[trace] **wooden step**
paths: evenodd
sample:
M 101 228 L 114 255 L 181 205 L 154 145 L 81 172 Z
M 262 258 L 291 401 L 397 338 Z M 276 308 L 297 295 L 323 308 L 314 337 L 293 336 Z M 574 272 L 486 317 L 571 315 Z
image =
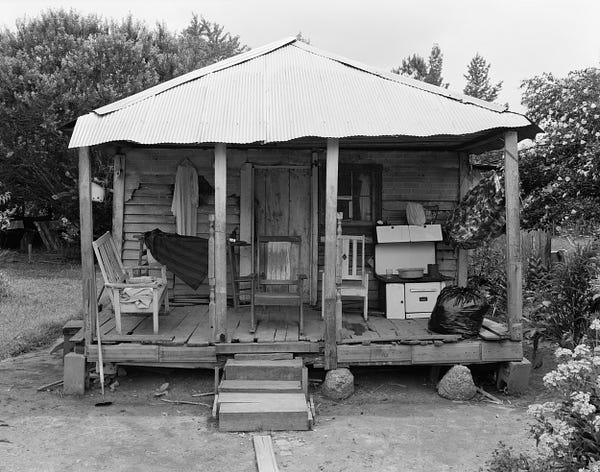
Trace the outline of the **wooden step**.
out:
M 276 394 L 260 393 L 253 394 L 241 393 L 223 393 L 218 396 L 218 407 L 219 427 L 220 431 L 230 432 L 239 431 L 257 431 L 268 430 L 272 431 L 295 430 L 308 430 L 310 426 L 310 412 L 303 393 Z
M 229 359 L 224 366 L 226 380 L 272 380 L 301 381 L 303 365 L 302 359 L 298 358 L 297 359 L 281 360 L 243 360 Z
M 243 392 L 250 393 L 254 392 L 273 393 L 299 393 L 303 391 L 301 382 L 297 381 L 267 380 L 222 380 L 218 389 L 220 393 L 229 392 Z

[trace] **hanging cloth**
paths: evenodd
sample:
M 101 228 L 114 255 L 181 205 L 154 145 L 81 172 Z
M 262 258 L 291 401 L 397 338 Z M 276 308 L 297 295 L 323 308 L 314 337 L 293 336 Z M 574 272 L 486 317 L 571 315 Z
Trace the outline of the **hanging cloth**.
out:
M 176 219 L 176 225 L 177 233 L 181 235 L 195 236 L 197 227 L 197 212 L 199 196 L 198 181 L 198 176 L 195 166 L 186 158 L 177 168 L 174 192 L 171 208 L 171 210 Z
M 453 246 L 465 249 L 473 249 L 482 245 L 486 242 L 499 236 L 504 233 L 506 223 L 505 212 L 504 170 L 493 173 L 486 177 L 468 192 L 452 213 L 445 226 L 449 241 Z

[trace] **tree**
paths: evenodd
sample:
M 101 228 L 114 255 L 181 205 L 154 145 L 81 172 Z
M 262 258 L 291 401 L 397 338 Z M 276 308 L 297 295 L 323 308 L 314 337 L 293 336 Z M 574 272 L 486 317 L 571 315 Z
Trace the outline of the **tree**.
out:
M 523 104 L 528 108 L 528 115 L 544 129 L 545 133 L 538 136 L 533 145 L 520 154 L 521 186 L 524 198 L 523 205 L 523 220 L 526 227 L 570 226 L 575 222 L 585 222 L 597 225 L 600 221 L 600 68 L 590 68 L 569 73 L 567 77 L 559 78 L 551 74 L 545 74 L 523 81 Z
M 11 195 L 10 203 L 24 213 L 52 215 L 56 218 L 64 216 L 74 223 L 78 221 L 77 169 L 74 154 L 67 151 L 68 139 L 63 127 L 80 115 L 183 73 L 207 65 L 245 50 L 238 37 L 225 32 L 223 27 L 193 14 L 189 27 L 179 34 L 171 33 L 163 23 L 153 29 L 129 16 L 119 21 L 108 21 L 95 15 L 82 15 L 73 10 L 61 10 L 47 10 L 37 17 L 18 21 L 15 30 L 0 30 L 0 124 L 0 175 L 0 180 Z M 110 157 L 95 149 L 92 155 L 95 177 L 108 185 L 112 182 Z M 97 213 L 110 216 L 110 200 Z
M 442 72 L 443 60 L 443 55 L 438 45 L 434 43 L 427 62 L 421 55 L 414 54 L 403 59 L 401 66 L 391 70 L 394 73 L 403 75 L 438 86 L 442 86 L 447 88 L 449 84 L 443 84 Z
M 487 101 L 492 102 L 497 98 L 498 94 L 502 87 L 502 80 L 493 86 L 490 82 L 489 71 L 491 66 L 478 52 L 470 62 L 467 68 L 467 72 L 464 76 L 467 81 L 467 83 L 463 91 L 467 95 Z

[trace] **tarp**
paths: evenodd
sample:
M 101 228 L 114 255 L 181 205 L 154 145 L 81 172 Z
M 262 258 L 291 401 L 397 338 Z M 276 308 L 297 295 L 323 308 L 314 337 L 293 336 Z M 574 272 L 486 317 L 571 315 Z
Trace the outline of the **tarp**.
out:
M 165 233 L 158 229 L 144 233 L 144 243 L 154 258 L 161 264 L 165 265 L 170 271 L 195 290 L 200 286 L 206 277 L 208 272 L 208 240 L 204 238 L 192 236 L 183 236 L 172 233 Z

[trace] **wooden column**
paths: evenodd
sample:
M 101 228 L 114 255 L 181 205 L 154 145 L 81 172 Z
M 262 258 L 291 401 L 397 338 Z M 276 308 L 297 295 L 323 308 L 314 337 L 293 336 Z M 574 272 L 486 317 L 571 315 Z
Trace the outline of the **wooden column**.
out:
M 119 255 L 122 259 L 123 233 L 124 205 L 125 177 L 125 155 L 121 154 L 115 154 L 113 162 L 113 205 L 112 228 L 112 235 Z
M 458 154 L 459 164 L 459 201 L 463 199 L 469 189 L 470 184 L 468 176 L 469 157 L 467 153 L 462 152 Z M 457 285 L 464 287 L 467 285 L 468 273 L 468 250 L 462 249 L 458 249 L 457 268 Z
M 253 204 L 254 200 L 253 177 L 253 169 L 252 164 L 247 162 L 242 164 L 240 172 L 240 240 L 244 241 L 251 244 L 253 239 Z M 253 255 L 251 246 L 240 247 L 240 267 L 239 276 L 245 276 L 250 275 L 253 271 Z
M 325 305 L 325 370 L 337 369 L 337 337 L 338 327 L 336 321 L 336 273 L 337 239 L 336 235 L 338 183 L 339 140 L 334 138 L 327 138 L 326 164 L 325 218 L 325 251 L 324 280 L 324 291 L 322 295 Z
M 318 297 L 318 247 L 319 241 L 318 237 L 319 225 L 319 206 L 318 201 L 319 183 L 318 152 L 313 152 L 311 160 L 311 234 L 310 249 L 311 253 L 310 260 L 310 301 L 311 305 L 316 305 Z
M 213 336 L 214 328 L 216 325 L 215 291 L 215 214 L 208 214 L 209 229 L 208 252 L 208 271 L 209 293 L 209 304 L 208 308 L 209 322 L 211 336 Z M 214 337 L 210 339 L 214 342 Z
M 226 201 L 227 197 L 226 192 L 227 169 L 226 146 L 224 143 L 216 143 L 215 148 L 214 168 L 215 210 L 215 255 L 214 259 L 215 265 L 215 322 L 212 328 L 213 342 L 227 342 L 227 272 L 226 249 Z
M 517 132 L 508 130 L 505 134 L 504 156 L 505 172 L 506 216 L 506 239 L 507 243 L 506 256 L 507 286 L 507 312 L 509 333 L 512 340 L 522 340 L 522 326 L 521 322 L 522 310 L 522 269 L 521 254 L 520 221 L 519 176 L 517 138 Z
M 87 346 L 91 343 L 95 328 L 95 318 L 97 314 L 96 291 L 96 284 L 94 262 L 94 255 L 92 246 L 93 234 L 92 206 L 91 197 L 91 171 L 90 152 L 89 147 L 80 147 L 79 152 L 79 200 L 80 222 L 81 258 L 82 274 L 82 303 L 85 341 Z

